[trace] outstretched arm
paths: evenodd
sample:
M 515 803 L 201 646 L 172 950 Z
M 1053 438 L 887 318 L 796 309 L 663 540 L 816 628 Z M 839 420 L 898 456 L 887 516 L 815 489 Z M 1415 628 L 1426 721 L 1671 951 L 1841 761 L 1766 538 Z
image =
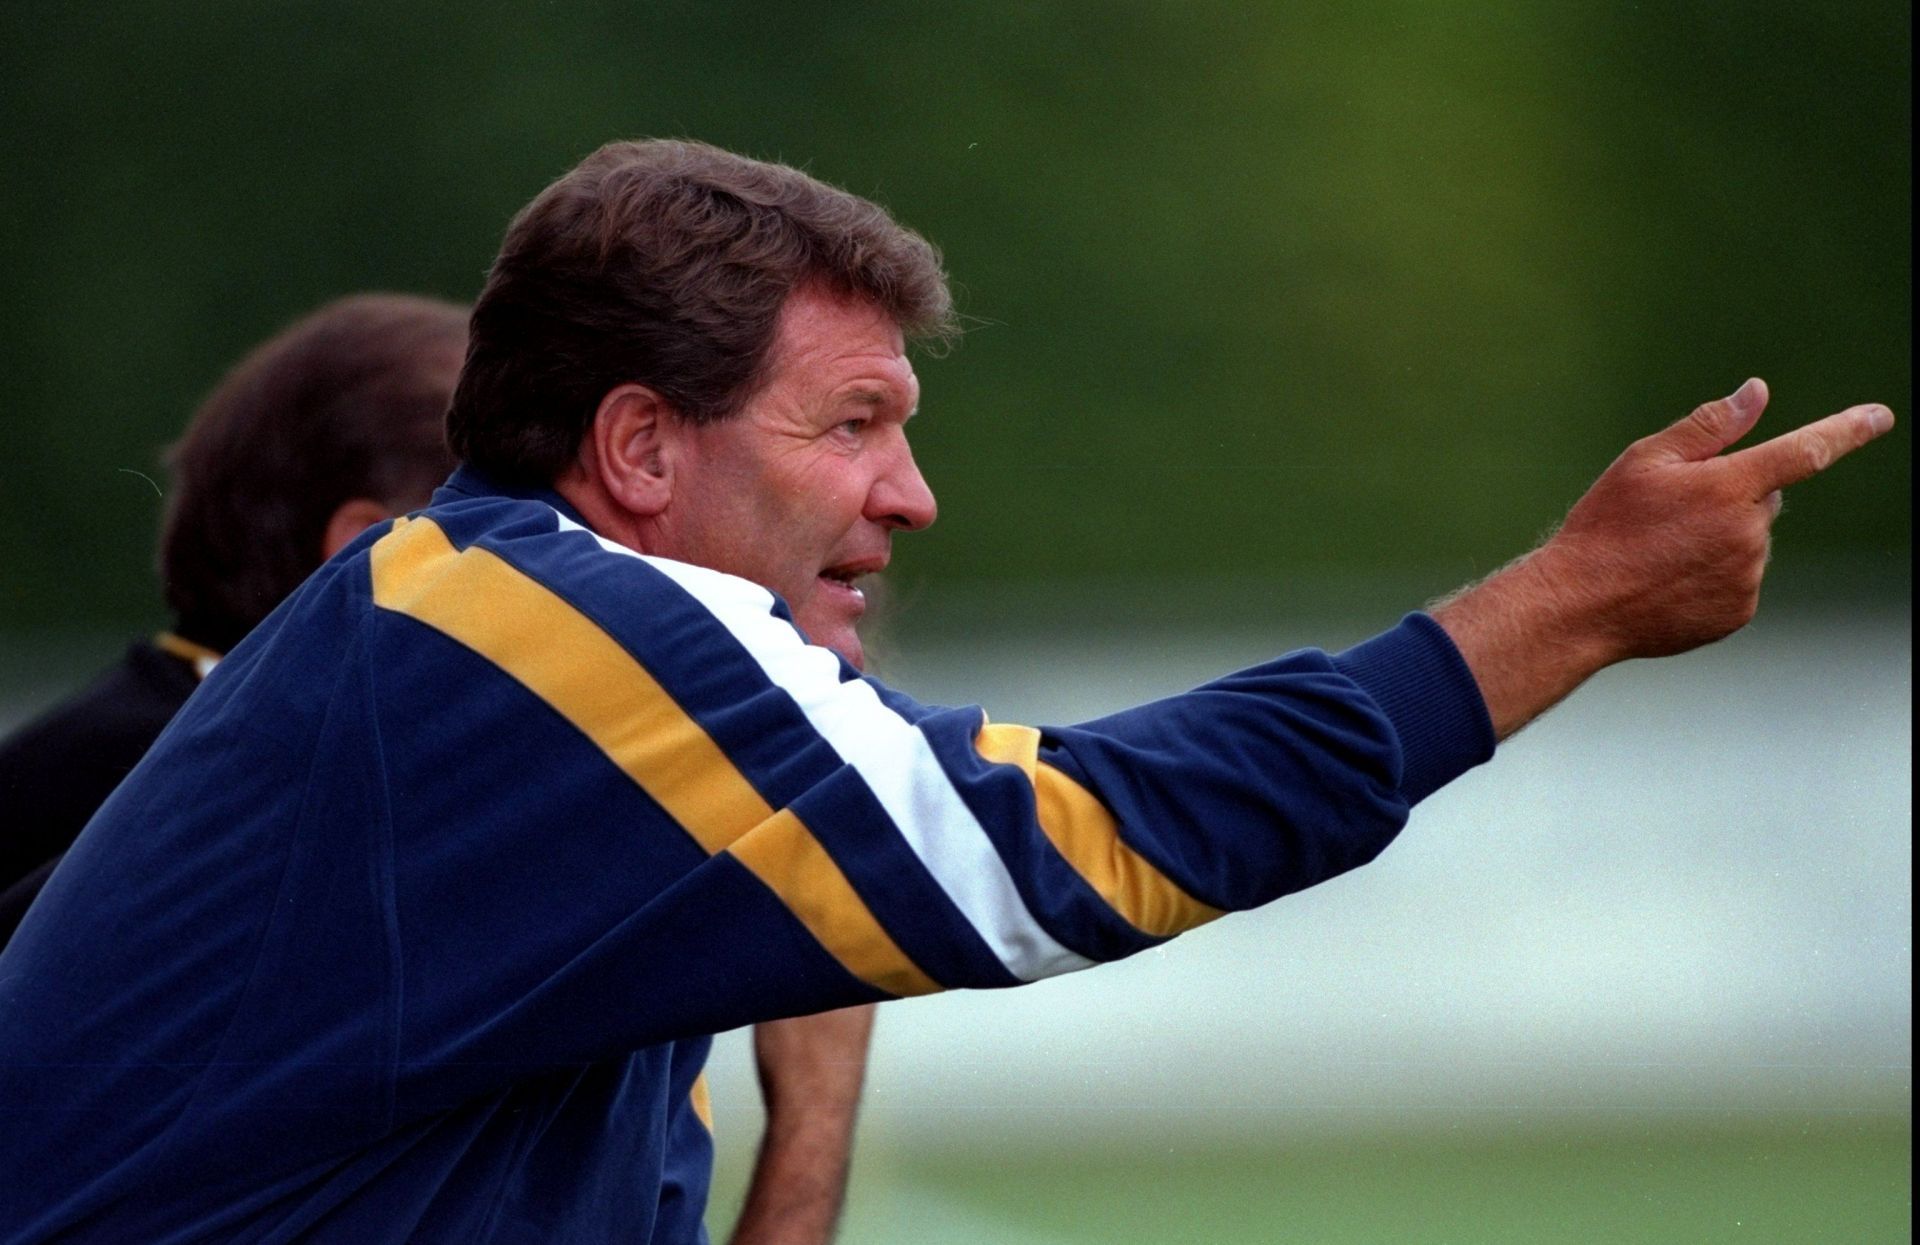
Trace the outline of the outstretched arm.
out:
M 825 1245 L 832 1237 L 844 1198 L 855 1122 L 875 1008 L 868 1005 L 762 1024 L 754 1028 L 756 1060 L 766 1109 L 766 1129 L 742 1211 L 732 1237 L 732 1245 Z
M 1753 428 L 1769 399 L 1766 384 L 1754 378 L 1728 398 L 1704 404 L 1681 421 L 1630 446 L 1577 502 L 1558 531 L 1541 546 L 1487 579 L 1433 607 L 1431 616 L 1449 633 L 1479 684 L 1498 737 L 1508 737 L 1605 666 L 1627 659 L 1675 654 L 1717 640 L 1745 625 L 1754 614 L 1782 489 L 1815 475 L 1893 426 L 1891 412 L 1878 404 L 1853 407 L 1746 450 L 1722 453 Z

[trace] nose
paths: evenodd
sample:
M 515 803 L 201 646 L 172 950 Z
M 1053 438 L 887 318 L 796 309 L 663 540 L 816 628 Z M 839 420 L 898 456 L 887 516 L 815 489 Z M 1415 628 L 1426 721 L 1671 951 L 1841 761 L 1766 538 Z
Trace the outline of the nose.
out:
M 895 530 L 920 530 L 931 525 L 937 515 L 937 504 L 931 489 L 919 469 L 908 444 L 902 436 L 887 468 L 876 480 L 868 496 L 867 519 Z

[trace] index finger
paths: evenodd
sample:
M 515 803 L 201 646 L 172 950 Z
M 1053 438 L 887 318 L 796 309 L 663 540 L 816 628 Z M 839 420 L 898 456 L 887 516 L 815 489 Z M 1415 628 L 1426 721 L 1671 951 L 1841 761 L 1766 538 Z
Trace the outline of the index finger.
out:
M 1850 408 L 1750 448 L 1727 456 L 1724 460 L 1749 477 L 1755 499 L 1814 476 L 1845 455 L 1883 434 L 1894 425 L 1892 413 L 1882 405 L 1868 404 Z

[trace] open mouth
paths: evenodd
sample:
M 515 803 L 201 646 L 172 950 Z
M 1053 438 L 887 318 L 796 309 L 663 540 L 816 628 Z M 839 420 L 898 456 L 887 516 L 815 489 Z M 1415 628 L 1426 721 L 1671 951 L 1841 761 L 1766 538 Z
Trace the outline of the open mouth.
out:
M 877 568 L 863 565 L 845 565 L 826 569 L 819 573 L 818 578 L 837 594 L 843 594 L 864 601 L 864 594 L 857 581 L 870 574 L 876 573 Z

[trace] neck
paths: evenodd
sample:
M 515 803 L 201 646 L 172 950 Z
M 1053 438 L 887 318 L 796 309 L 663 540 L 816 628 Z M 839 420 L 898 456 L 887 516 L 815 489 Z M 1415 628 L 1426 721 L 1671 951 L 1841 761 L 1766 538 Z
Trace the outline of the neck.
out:
M 620 505 L 577 468 L 554 482 L 554 490 L 574 508 L 589 527 L 601 536 L 644 554 L 658 553 L 654 523 Z

